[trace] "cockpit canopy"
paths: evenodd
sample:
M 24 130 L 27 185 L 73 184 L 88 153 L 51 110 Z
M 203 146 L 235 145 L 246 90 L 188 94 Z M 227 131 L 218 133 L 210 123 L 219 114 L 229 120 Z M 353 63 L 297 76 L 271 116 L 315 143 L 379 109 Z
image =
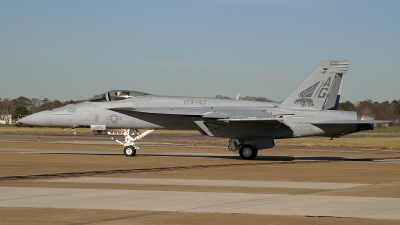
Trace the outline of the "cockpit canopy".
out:
M 104 94 L 96 95 L 88 100 L 88 101 L 92 102 L 96 102 L 113 101 L 122 100 L 130 98 L 148 95 L 150 95 L 151 94 L 136 91 L 124 90 L 113 90 L 105 93 Z

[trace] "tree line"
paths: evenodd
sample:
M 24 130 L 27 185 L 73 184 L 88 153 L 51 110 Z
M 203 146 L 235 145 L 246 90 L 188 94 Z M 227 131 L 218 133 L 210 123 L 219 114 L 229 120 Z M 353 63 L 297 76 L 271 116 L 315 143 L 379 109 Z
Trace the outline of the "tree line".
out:
M 356 111 L 366 115 L 370 115 L 374 117 L 374 119 L 379 120 L 390 120 L 395 121 L 400 119 L 400 99 L 398 100 L 379 102 L 375 102 L 370 99 L 364 101 L 360 101 L 355 104 L 348 101 L 339 103 L 339 110 L 352 111 Z
M 400 99 L 391 101 L 378 102 L 367 99 L 369 100 L 360 101 L 353 103 L 349 101 L 339 103 L 338 110 L 349 111 L 354 111 L 359 112 L 365 115 L 370 116 L 377 120 L 387 120 L 398 121 L 400 118 Z M 245 97 L 239 97 L 240 100 L 260 101 L 269 102 L 276 102 L 264 97 L 257 97 L 247 96 Z M 225 99 L 233 99 L 228 96 L 218 95 L 217 94 L 216 98 Z
M 4 99 L 0 98 L 0 120 L 10 120 L 9 115 L 12 115 L 11 121 L 16 121 L 24 116 L 38 112 L 55 108 L 67 105 L 76 103 L 83 102 L 83 100 L 73 101 L 73 100 L 62 102 L 58 100 L 50 100 L 47 98 L 42 99 L 34 98 L 28 98 L 21 96 L 15 99 L 4 98 Z
M 244 97 L 239 97 L 239 100 L 257 101 L 268 102 L 275 102 L 272 100 L 264 97 L 258 96 L 260 97 L 246 96 Z M 224 99 L 232 99 L 228 96 L 218 95 L 217 94 L 215 98 Z

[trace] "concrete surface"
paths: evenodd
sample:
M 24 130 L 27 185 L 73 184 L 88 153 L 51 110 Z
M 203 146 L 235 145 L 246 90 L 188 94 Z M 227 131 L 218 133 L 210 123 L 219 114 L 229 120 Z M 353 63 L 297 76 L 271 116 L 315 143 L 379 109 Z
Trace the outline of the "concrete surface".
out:
M 126 190 L 59 188 L 13 187 L 0 187 L 0 207 L 7 207 L 85 209 L 114 210 L 138 210 L 153 211 L 186 212 L 227 213 L 278 215 L 284 215 L 334 217 L 364 218 L 381 219 L 395 219 L 400 220 L 400 199 L 396 198 L 361 197 L 335 196 L 297 195 L 267 194 L 229 193 L 203 192 L 161 191 Z
M 45 182 L 63 182 L 86 183 L 103 183 L 126 184 L 135 184 L 158 185 L 178 185 L 201 186 L 215 186 L 238 187 L 243 187 L 286 188 L 294 188 L 317 189 L 333 189 L 331 190 L 350 188 L 364 186 L 369 184 L 360 184 L 338 183 L 307 182 L 287 182 L 265 181 L 246 181 L 224 180 L 204 180 L 182 179 L 160 179 L 138 178 L 119 178 L 97 177 L 81 177 L 79 178 L 71 178 L 61 179 L 45 180 Z
M 82 144 L 57 142 L 57 137 L 53 137 L 54 143 L 40 143 L 28 141 L 8 142 L 0 134 L 0 224 L 400 224 L 400 151 L 395 150 L 357 149 L 292 149 L 276 148 L 259 152 L 259 157 L 252 161 L 241 160 L 237 154 L 229 152 L 224 148 L 207 148 L 184 146 L 143 146 L 136 157 L 124 157 L 120 146 L 116 145 Z

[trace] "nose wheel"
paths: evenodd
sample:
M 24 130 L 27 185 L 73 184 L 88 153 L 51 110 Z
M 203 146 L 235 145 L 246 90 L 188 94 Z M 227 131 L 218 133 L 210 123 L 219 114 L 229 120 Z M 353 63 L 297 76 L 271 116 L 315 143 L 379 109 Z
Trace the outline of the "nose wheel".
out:
M 136 148 L 133 146 L 126 146 L 124 149 L 124 155 L 128 157 L 131 157 L 136 155 Z

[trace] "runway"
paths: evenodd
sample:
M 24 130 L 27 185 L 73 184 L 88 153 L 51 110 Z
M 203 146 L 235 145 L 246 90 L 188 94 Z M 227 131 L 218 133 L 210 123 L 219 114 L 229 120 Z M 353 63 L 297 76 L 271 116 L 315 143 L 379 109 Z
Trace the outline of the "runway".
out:
M 260 152 L 260 157 L 253 161 L 240 160 L 239 156 L 222 148 L 159 146 L 143 146 L 136 157 L 126 157 L 122 155 L 121 147 L 112 145 L 80 144 L 28 143 L 2 142 L 0 148 L 0 224 L 203 224 L 241 224 L 245 223 L 258 224 L 272 223 L 281 224 L 400 224 L 400 176 L 399 151 L 393 150 L 329 149 L 273 149 Z
M 247 187 L 278 188 L 294 188 L 317 189 L 326 189 L 330 190 L 341 189 L 364 186 L 369 184 L 359 184 L 337 183 L 299 182 L 285 182 L 263 181 L 247 181 L 225 180 L 204 180 L 182 179 L 160 179 L 126 178 L 118 178 L 96 177 L 83 177 L 81 178 L 71 178 L 63 179 L 47 180 L 44 182 L 63 182 L 86 183 L 103 183 L 126 184 L 135 184 L 158 185 L 171 185 L 194 186 L 215 186 L 238 187 Z
M 18 207 L 41 208 L 120 210 L 134 210 L 180 212 L 203 212 L 210 213 L 279 215 L 297 216 L 341 217 L 356 218 L 389 219 L 400 219 L 400 199 L 392 198 L 333 196 L 301 195 L 263 194 L 233 193 L 201 192 L 161 191 L 126 190 L 88 189 L 62 188 L 5 187 L 0 187 L 1 196 L 0 201 L 0 207 Z

